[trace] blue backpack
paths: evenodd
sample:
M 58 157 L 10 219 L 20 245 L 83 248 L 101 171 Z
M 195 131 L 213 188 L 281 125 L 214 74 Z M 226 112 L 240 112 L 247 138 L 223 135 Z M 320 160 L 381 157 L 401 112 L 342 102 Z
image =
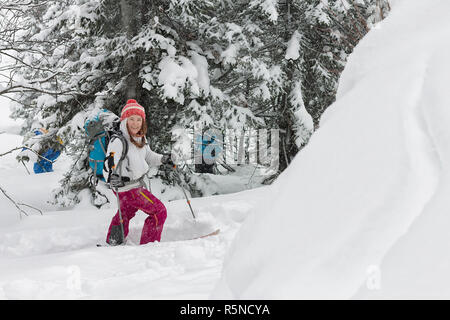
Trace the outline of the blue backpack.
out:
M 101 109 L 99 113 L 85 122 L 84 129 L 89 138 L 89 165 L 92 170 L 95 177 L 100 180 L 105 181 L 103 174 L 105 163 L 106 154 L 109 142 L 116 138 L 120 138 L 124 147 L 120 160 L 124 159 L 128 151 L 128 144 L 120 129 L 120 118 L 109 110 Z

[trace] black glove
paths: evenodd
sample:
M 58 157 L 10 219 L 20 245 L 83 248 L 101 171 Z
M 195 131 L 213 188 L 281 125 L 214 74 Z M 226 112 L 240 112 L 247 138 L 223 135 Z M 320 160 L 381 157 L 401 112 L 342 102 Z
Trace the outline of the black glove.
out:
M 173 168 L 174 164 L 173 161 L 171 159 L 171 155 L 169 154 L 164 154 L 161 160 L 161 163 L 168 166 L 172 166 Z
M 120 176 L 116 174 L 113 174 L 110 176 L 109 183 L 112 188 L 116 188 L 123 187 L 125 185 L 123 180 Z

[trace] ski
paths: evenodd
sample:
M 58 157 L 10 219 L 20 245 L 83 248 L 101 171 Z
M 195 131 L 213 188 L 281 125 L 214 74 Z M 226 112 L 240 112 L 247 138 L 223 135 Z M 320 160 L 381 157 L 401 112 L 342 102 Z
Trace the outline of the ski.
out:
M 199 236 L 193 238 L 180 240 L 167 241 L 163 241 L 161 242 L 166 242 L 183 241 L 187 241 L 201 239 L 216 235 L 220 233 L 220 229 L 216 229 L 216 230 L 207 234 Z M 103 244 L 97 243 L 96 246 L 99 247 L 115 247 L 108 244 Z M 123 245 L 119 245 L 117 246 L 121 246 Z
M 101 244 L 102 243 L 97 243 L 96 246 L 99 247 L 110 247 L 125 246 L 133 246 L 129 244 L 128 245 L 126 244 L 115 245 L 111 245 L 107 243 Z
M 191 238 L 185 239 L 181 239 L 166 241 L 162 241 L 165 242 L 174 242 L 185 241 L 189 241 L 201 239 L 206 238 L 212 236 L 214 236 L 220 233 L 220 229 L 216 229 L 216 230 L 207 234 L 202 235 Z
M 187 240 L 190 240 L 200 239 L 216 235 L 220 233 L 220 229 L 216 229 L 216 230 L 212 232 L 205 235 L 200 236 L 193 238 Z

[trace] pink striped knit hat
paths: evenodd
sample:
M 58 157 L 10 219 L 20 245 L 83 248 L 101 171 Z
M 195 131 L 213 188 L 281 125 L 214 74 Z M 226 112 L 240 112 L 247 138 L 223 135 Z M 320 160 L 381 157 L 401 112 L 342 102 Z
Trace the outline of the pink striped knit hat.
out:
M 126 104 L 123 108 L 121 112 L 121 116 L 120 119 L 121 121 L 126 118 L 130 117 L 132 115 L 138 115 L 142 117 L 145 121 L 145 108 L 140 105 L 139 105 L 137 101 L 133 99 L 129 99 Z

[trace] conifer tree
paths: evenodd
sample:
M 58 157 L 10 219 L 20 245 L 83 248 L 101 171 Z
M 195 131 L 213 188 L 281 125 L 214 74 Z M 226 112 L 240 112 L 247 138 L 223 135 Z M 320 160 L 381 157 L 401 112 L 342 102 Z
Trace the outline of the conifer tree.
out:
M 212 0 L 169 1 L 157 0 L 76 0 L 58 1 L 50 0 L 39 6 L 32 6 L 21 11 L 29 25 L 14 39 L 25 46 L 32 44 L 32 49 L 15 51 L 17 59 L 22 62 L 14 71 L 24 82 L 33 84 L 33 90 L 21 90 L 14 98 L 17 102 L 13 116 L 26 119 L 25 132 L 37 121 L 50 131 L 40 142 L 43 147 L 54 143 L 56 135 L 63 139 L 66 153 L 72 156 L 73 165 L 62 181 L 61 189 L 55 191 L 55 200 L 64 205 L 72 205 L 78 201 L 78 195 L 83 189 L 90 188 L 94 203 L 101 205 L 105 200 L 89 182 L 87 138 L 83 131 L 84 121 L 104 107 L 118 114 L 126 100 L 133 97 L 146 108 L 151 148 L 158 152 L 170 151 L 172 134 L 180 129 L 196 126 L 221 129 L 269 128 L 280 129 L 280 170 L 284 170 L 318 126 L 321 114 L 334 101 L 340 74 L 351 51 L 372 25 L 384 17 L 389 9 L 387 0 L 238 0 L 234 1 Z

